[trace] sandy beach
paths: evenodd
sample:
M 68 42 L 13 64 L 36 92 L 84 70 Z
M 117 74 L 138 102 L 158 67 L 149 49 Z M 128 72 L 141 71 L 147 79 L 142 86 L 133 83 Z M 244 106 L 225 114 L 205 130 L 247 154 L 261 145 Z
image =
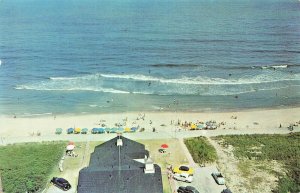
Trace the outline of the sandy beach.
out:
M 88 128 L 90 130 L 95 127 L 116 127 L 116 123 L 122 125 L 121 127 L 134 127 L 145 128 L 144 132 L 129 133 L 125 135 L 133 139 L 170 138 L 179 138 L 199 136 L 199 135 L 210 136 L 232 134 L 274 133 L 286 133 L 291 132 L 286 128 L 290 125 L 300 121 L 299 113 L 300 109 L 298 106 L 297 108 L 273 109 L 261 109 L 245 111 L 231 112 L 141 112 L 119 113 L 112 114 L 74 115 L 52 115 L 40 117 L 8 117 L 2 116 L 0 123 L 0 144 L 4 144 L 17 142 L 40 141 L 65 140 L 83 141 L 90 140 L 106 140 L 116 135 L 114 134 L 101 134 L 95 135 L 89 134 L 85 135 L 81 134 L 75 135 L 76 134 L 66 135 L 67 128 Z M 195 123 L 199 121 L 204 122 L 214 120 L 218 123 L 226 123 L 214 130 L 203 130 L 191 131 L 178 125 L 178 120 L 181 124 L 190 122 Z M 56 128 L 62 128 L 64 132 L 60 135 L 55 135 Z M 299 131 L 299 127 L 294 127 L 294 131 Z M 155 127 L 155 132 L 152 131 Z

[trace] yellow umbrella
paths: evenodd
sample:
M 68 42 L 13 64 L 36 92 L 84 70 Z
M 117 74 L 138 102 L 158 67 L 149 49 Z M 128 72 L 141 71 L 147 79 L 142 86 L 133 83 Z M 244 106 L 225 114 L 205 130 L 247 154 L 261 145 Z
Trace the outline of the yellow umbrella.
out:
M 123 130 L 126 132 L 131 132 L 131 129 L 127 127 Z
M 198 127 L 194 124 L 192 124 L 191 127 L 191 129 L 196 129 Z
M 75 128 L 74 132 L 75 130 L 75 133 L 80 133 L 81 131 L 81 129 L 79 128 Z

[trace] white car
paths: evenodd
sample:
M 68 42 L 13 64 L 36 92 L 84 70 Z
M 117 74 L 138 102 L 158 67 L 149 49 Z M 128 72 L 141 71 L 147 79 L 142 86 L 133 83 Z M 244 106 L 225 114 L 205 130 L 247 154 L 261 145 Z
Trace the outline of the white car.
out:
M 193 176 L 191 175 L 189 175 L 185 173 L 180 174 L 176 173 L 173 175 L 173 178 L 179 181 L 181 181 L 191 183 L 193 180 Z

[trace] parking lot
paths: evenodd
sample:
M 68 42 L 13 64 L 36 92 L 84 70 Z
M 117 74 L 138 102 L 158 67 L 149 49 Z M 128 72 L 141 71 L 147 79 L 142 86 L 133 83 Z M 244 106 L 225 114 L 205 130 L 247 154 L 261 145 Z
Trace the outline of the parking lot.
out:
M 216 172 L 217 170 L 215 166 L 210 166 L 206 167 L 200 167 L 194 168 L 195 172 L 194 174 L 194 178 L 192 183 L 189 183 L 177 181 L 176 180 L 177 188 L 180 186 L 192 186 L 196 188 L 200 193 L 221 193 L 222 190 L 227 188 L 226 187 L 225 185 L 218 185 L 215 181 L 213 177 L 211 175 L 212 172 Z

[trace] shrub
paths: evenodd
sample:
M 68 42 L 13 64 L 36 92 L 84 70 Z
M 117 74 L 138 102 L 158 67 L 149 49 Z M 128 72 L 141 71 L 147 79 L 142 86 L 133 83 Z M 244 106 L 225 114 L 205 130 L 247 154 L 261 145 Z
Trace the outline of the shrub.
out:
M 192 156 L 195 162 L 200 163 L 205 163 L 214 162 L 217 158 L 217 154 L 215 149 L 208 141 L 205 137 L 199 137 L 195 138 L 185 139 L 184 141 Z

